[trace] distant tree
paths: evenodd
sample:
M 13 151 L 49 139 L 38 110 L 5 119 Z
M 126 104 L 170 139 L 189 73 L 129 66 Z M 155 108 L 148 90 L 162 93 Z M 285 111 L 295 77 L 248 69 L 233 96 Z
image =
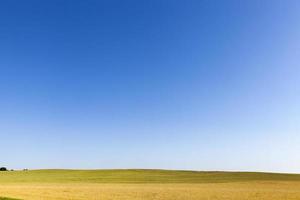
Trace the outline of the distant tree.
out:
M 7 171 L 7 168 L 5 167 L 0 167 L 0 171 Z

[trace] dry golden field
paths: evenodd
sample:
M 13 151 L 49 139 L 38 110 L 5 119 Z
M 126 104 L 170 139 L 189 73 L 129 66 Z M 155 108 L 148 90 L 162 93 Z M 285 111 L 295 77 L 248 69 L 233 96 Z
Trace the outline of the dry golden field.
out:
M 39 174 L 40 179 L 34 176 L 38 172 L 28 172 L 29 177 L 24 177 L 16 180 L 16 182 L 8 181 L 7 177 L 12 178 L 19 174 L 5 174 L 2 178 L 0 173 L 0 196 L 28 200 L 111 200 L 300 200 L 300 183 L 298 175 L 256 174 L 258 173 L 224 173 L 178 172 L 177 178 L 173 177 L 172 182 L 168 181 L 172 176 L 176 176 L 174 172 L 162 171 L 144 171 L 125 171 L 120 173 L 116 172 L 116 176 L 112 177 L 109 171 L 109 175 L 102 172 L 98 172 L 105 178 L 100 181 L 96 175 L 94 182 L 91 180 L 85 180 L 81 173 L 81 181 L 78 181 L 75 177 L 76 172 L 72 172 L 73 181 L 65 179 L 61 177 L 62 182 L 55 182 L 59 174 L 63 175 L 63 172 L 55 172 L 50 177 L 46 177 L 46 173 Z M 147 182 L 147 177 L 153 173 L 152 181 Z M 140 175 L 145 177 L 144 183 L 140 178 L 136 178 Z M 124 177 L 123 184 L 119 178 L 123 175 Z M 185 183 L 178 181 L 181 176 Z M 133 179 L 130 179 L 129 174 L 133 175 Z M 136 183 L 131 181 L 139 179 Z M 218 175 L 222 179 L 224 180 L 217 179 Z M 161 179 L 161 183 L 156 182 Z M 42 176 L 45 176 L 43 182 Z M 249 177 L 247 181 L 245 177 Z
M 249 183 L 211 183 L 189 184 L 58 184 L 15 184 L 1 185 L 0 190 L 0 194 L 3 196 L 12 197 L 21 199 L 36 200 L 86 200 L 88 199 L 93 200 L 300 200 L 300 183 L 284 182 L 251 182 Z

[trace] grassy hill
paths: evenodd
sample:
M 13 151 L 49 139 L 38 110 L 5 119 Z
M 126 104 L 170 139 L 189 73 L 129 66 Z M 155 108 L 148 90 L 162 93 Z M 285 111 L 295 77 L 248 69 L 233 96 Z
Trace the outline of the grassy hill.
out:
M 38 200 L 42 199 L 47 200 L 84 200 L 88 199 L 115 200 L 217 200 L 239 200 L 243 199 L 247 200 L 293 200 L 300 199 L 300 175 L 294 174 L 261 173 L 245 172 L 208 172 L 186 171 L 156 170 L 31 170 L 27 171 L 12 171 L 0 172 L 0 200 L 14 200 L 12 198 L 24 200 Z
M 296 174 L 259 173 L 251 172 L 209 172 L 187 171 L 157 170 L 30 170 L 28 171 L 12 171 L 0 172 L 0 183 L 74 183 L 146 183 L 219 183 L 234 182 L 257 181 L 300 181 L 300 175 Z

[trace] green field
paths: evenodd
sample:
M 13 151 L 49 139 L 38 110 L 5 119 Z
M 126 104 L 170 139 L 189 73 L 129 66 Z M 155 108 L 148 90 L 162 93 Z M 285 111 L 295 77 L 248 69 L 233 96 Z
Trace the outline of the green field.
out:
M 277 200 L 281 199 L 292 200 L 300 199 L 300 175 L 294 174 L 261 173 L 241 172 L 208 172 L 186 171 L 154 170 L 30 170 L 28 171 L 12 171 L 0 172 L 0 196 L 5 197 L 21 199 L 51 199 L 60 199 L 65 200 L 69 199 L 80 200 L 86 199 L 121 200 L 136 200 L 140 199 L 151 200 L 181 200 L 185 199 L 190 200 L 230 200 L 250 199 L 261 200 Z
M 18 200 L 13 198 L 12 198 L 0 197 L 0 200 Z

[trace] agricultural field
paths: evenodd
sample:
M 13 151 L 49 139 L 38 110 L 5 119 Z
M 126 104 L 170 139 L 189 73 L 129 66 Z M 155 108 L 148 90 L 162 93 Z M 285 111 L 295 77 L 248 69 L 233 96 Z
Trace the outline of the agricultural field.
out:
M 0 172 L 0 200 L 11 200 L 15 199 L 32 200 L 106 200 L 296 200 L 300 199 L 300 175 L 292 174 L 257 173 L 237 172 L 207 172 L 185 171 L 153 170 L 30 170 L 28 171 L 12 171 Z

